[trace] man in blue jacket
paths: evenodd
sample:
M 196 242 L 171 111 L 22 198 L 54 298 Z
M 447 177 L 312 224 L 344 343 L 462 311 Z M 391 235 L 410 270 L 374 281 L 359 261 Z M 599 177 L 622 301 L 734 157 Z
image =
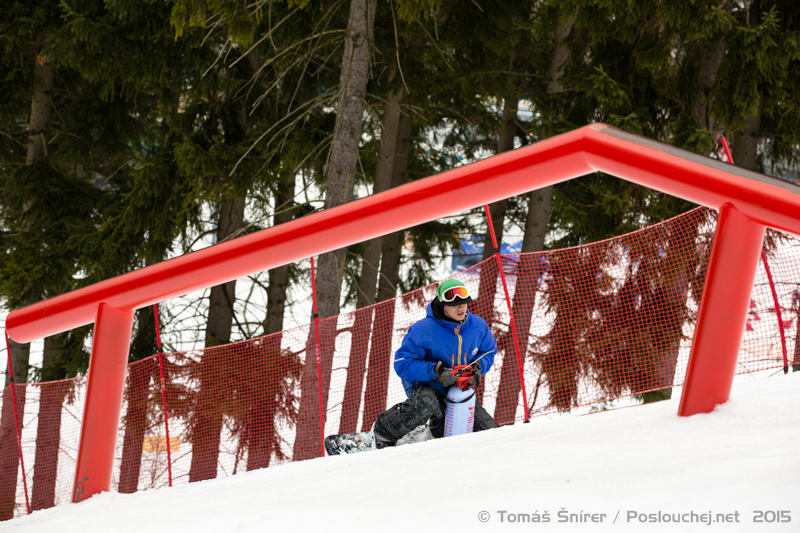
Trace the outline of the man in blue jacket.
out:
M 378 417 L 373 427 L 376 448 L 392 446 L 401 438 L 419 426 L 427 422 L 434 437 L 441 437 L 443 433 L 446 389 L 455 383 L 457 377 L 451 373 L 453 367 L 460 365 L 470 365 L 474 367 L 472 386 L 477 387 L 483 374 L 490 370 L 498 347 L 487 324 L 482 318 L 468 312 L 467 305 L 473 301 L 463 283 L 453 278 L 440 283 L 436 298 L 428 305 L 426 317 L 412 325 L 395 355 L 394 368 L 401 379 L 409 399 L 387 410 Z M 475 410 L 474 431 L 496 428 L 497 424 L 480 403 L 476 401 Z

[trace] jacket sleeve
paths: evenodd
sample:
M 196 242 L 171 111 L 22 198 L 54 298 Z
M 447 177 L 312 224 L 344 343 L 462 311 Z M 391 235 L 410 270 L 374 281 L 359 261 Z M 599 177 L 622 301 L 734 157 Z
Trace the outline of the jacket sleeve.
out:
M 497 350 L 497 344 L 488 326 L 484 322 L 485 333 L 481 341 L 478 352 L 473 360 L 481 359 L 479 361 L 483 376 L 491 369 Z
M 412 383 L 425 383 L 436 379 L 434 372 L 435 363 L 425 360 L 426 350 L 415 342 L 415 329 L 413 326 L 404 338 L 401 346 L 395 354 L 394 367 L 397 374 L 402 379 Z

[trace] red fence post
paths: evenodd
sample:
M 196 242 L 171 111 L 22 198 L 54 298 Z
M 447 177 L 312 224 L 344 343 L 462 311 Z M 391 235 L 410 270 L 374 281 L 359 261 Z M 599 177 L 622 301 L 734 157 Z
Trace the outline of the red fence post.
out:
M 725 137 L 723 136 L 724 137 L 720 137 L 721 142 L 729 163 L 733 165 L 734 164 L 730 150 L 727 142 Z
M 784 328 L 782 317 L 781 310 L 773 280 L 765 252 L 762 247 L 761 256 L 768 279 L 776 310 L 776 317 L 778 321 L 780 334 L 784 365 L 783 370 L 786 375 L 788 372 L 788 356 L 787 352 Z
M 763 243 L 765 226 L 752 222 L 728 202 L 721 208 L 714 237 L 702 296 L 682 394 L 678 411 L 679 417 L 712 411 L 716 405 L 726 402 L 729 398 L 741 341 L 749 309 L 753 283 Z
M 134 314 L 133 310 L 118 310 L 102 302 L 98 307 L 94 330 L 94 336 L 88 374 L 86 398 L 81 431 L 73 496 L 73 501 L 80 501 L 100 492 L 110 490 L 114 457 L 118 432 Z
M 519 371 L 520 383 L 523 397 L 524 417 L 525 422 L 529 422 L 530 417 L 527 399 L 527 395 L 523 371 L 524 367 L 522 360 L 513 313 L 500 253 L 493 226 L 488 204 L 485 204 L 484 207 L 487 218 L 493 246 L 495 251 L 494 255 L 496 259 L 498 268 L 501 278 L 508 310 L 510 317 L 510 327 L 515 349 L 517 363 Z
M 172 487 L 171 452 L 171 445 L 169 433 L 166 390 L 163 357 L 163 351 L 160 336 L 160 328 L 158 312 L 158 304 L 153 304 L 154 312 L 159 365 L 162 400 L 162 410 L 164 415 L 166 446 L 168 465 L 168 477 L 169 487 Z
M 322 393 L 322 374 L 320 356 L 320 350 L 319 329 L 318 324 L 319 316 L 317 310 L 316 285 L 315 278 L 314 259 L 312 255 L 310 259 L 311 265 L 312 297 L 313 301 L 313 321 L 315 333 L 316 368 L 317 376 L 318 403 L 319 407 L 321 457 L 325 457 L 324 440 L 324 428 L 325 420 L 323 408 Z
M 8 358 L 7 371 L 10 378 L 10 384 L 12 396 L 17 441 L 19 456 L 20 466 L 22 470 L 23 488 L 26 502 L 27 514 L 31 514 L 31 508 L 29 500 L 23 456 L 21 445 L 21 434 L 18 413 L 16 394 L 16 384 L 14 381 L 10 348 L 10 344 L 7 331 L 5 333 L 6 346 Z

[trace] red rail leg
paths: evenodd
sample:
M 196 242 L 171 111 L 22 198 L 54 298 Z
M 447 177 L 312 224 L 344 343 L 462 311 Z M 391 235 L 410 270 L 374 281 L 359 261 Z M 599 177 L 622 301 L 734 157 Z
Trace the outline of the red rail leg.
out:
M 679 417 L 712 411 L 716 405 L 725 403 L 729 397 L 742 336 L 744 331 L 754 281 L 764 237 L 765 227 L 749 220 L 730 203 L 725 203 L 720 210 L 712 248 L 683 390 L 678 411 Z
M 98 309 L 88 376 L 87 393 L 80 439 L 73 498 L 75 502 L 84 500 L 93 495 L 110 489 L 114 456 L 116 445 L 134 314 L 133 310 L 121 311 L 101 302 Z

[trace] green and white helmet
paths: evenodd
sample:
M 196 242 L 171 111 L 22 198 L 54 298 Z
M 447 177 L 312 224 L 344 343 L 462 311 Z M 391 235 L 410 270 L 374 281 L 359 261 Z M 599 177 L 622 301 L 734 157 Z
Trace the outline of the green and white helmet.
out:
M 473 302 L 468 290 L 464 283 L 456 279 L 448 279 L 439 284 L 437 297 L 445 306 L 456 306 L 464 304 L 468 304 Z

